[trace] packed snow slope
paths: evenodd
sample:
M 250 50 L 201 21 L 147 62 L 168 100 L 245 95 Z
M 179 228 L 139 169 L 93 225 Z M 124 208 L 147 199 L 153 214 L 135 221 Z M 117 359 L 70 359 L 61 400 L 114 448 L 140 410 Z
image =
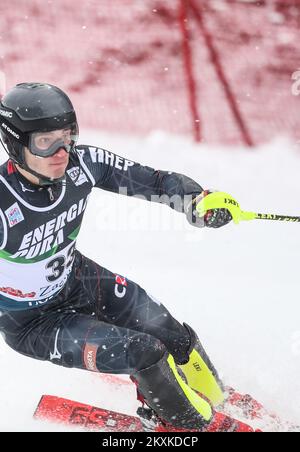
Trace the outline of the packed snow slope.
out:
M 188 225 L 184 216 L 164 206 L 122 196 L 95 189 L 91 197 L 78 241 L 78 249 L 104 266 L 137 282 L 168 307 L 175 317 L 190 324 L 198 333 L 210 356 L 225 382 L 244 392 L 249 392 L 263 403 L 269 410 L 273 410 L 283 418 L 300 423 L 300 323 L 299 274 L 300 224 L 269 221 L 253 221 L 237 225 L 231 224 L 218 230 L 201 230 Z M 100 146 L 146 165 L 189 175 L 206 188 L 218 189 L 234 195 L 244 210 L 281 214 L 300 215 L 300 154 L 294 145 L 285 138 L 277 138 L 273 142 L 256 149 L 209 147 L 195 144 L 185 139 L 156 132 L 144 138 L 117 137 L 85 130 L 81 135 L 81 143 Z M 69 430 L 69 428 L 34 421 L 31 416 L 42 394 L 53 394 L 127 413 L 134 414 L 137 406 L 134 387 L 128 383 L 120 385 L 103 378 L 98 374 L 81 370 L 61 368 L 50 363 L 37 361 L 11 351 L 1 337 L 0 344 L 0 430 L 17 431 Z

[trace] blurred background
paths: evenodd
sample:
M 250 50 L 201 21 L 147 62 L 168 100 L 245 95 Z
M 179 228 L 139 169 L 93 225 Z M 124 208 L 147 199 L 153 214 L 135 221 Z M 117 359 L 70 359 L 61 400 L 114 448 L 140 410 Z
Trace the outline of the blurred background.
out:
M 81 126 L 110 132 L 142 135 L 157 129 L 193 137 L 206 143 L 258 145 L 283 132 L 300 141 L 298 122 L 299 99 L 297 82 L 300 68 L 300 0 L 87 0 L 75 2 L 71 0 L 0 0 L 0 63 L 2 92 L 21 81 L 46 81 L 59 86 L 69 94 L 77 109 Z

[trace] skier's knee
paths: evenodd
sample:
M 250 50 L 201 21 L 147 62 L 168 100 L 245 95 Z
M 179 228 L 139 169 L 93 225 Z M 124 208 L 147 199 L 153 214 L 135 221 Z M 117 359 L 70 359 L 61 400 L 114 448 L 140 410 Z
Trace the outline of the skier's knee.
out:
M 85 343 L 83 354 L 84 362 L 84 368 L 89 370 L 107 373 L 120 373 L 129 374 L 151 366 L 161 359 L 166 350 L 163 344 L 157 339 L 150 335 L 137 332 L 132 332 L 126 337 L 121 337 L 119 341 L 115 337 L 110 340 L 101 341 L 97 344 Z M 69 362 L 71 357 L 70 355 Z
M 141 333 L 135 333 L 129 340 L 128 354 L 129 360 L 129 366 L 136 371 L 147 368 L 153 365 L 159 361 L 162 357 L 166 351 L 165 346 L 156 338 L 150 335 Z
M 76 367 L 77 368 L 81 368 L 82 358 L 82 342 L 75 340 L 70 340 L 69 339 L 60 343 L 60 347 L 56 348 L 52 351 L 49 352 L 49 359 L 51 363 L 65 367 L 70 368 Z

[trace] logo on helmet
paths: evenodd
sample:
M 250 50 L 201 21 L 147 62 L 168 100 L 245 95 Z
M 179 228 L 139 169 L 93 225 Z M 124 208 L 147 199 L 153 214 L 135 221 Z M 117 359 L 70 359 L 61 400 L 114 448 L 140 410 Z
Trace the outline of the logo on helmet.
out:
M 15 137 L 15 138 L 19 140 L 20 139 L 20 135 L 12 130 L 9 126 L 6 125 L 8 124 L 3 123 L 2 122 L 1 127 L 4 129 L 9 133 Z
M 0 109 L 0 115 L 7 118 L 12 118 L 13 114 L 12 112 Z

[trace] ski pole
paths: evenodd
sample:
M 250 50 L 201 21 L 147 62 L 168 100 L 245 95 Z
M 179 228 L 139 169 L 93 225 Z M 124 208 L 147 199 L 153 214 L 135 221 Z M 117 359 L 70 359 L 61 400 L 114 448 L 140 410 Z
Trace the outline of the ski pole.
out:
M 258 213 L 246 211 L 241 210 L 239 203 L 230 195 L 224 192 L 213 192 L 204 197 L 197 205 L 196 209 L 200 217 L 204 216 L 204 215 L 208 210 L 215 209 L 225 208 L 231 213 L 234 223 L 237 224 L 241 221 L 247 221 L 256 219 L 261 220 L 290 221 L 288 222 L 300 222 L 300 216 L 293 216 L 274 214 Z

